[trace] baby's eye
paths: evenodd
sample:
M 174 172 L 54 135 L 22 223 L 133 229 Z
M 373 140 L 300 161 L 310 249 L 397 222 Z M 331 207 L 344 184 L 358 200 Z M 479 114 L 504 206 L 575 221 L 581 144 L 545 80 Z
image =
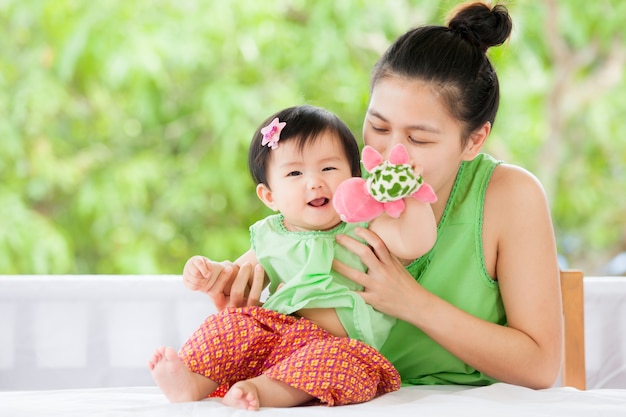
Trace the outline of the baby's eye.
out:
M 292 171 L 287 174 L 288 177 L 292 177 L 301 175 L 303 174 L 299 171 Z
M 331 166 L 332 167 L 327 167 L 323 168 L 322 172 L 323 171 L 327 171 L 336 170 L 336 168 Z

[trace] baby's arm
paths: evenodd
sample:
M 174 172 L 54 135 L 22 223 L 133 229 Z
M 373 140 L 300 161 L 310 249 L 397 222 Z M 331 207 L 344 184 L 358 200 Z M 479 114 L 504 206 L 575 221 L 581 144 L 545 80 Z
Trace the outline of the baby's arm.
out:
M 437 226 L 435 217 L 430 204 L 411 198 L 405 198 L 405 208 L 399 218 L 393 218 L 384 213 L 370 222 L 369 228 L 379 236 L 385 243 L 389 251 L 398 258 L 405 260 L 413 260 L 423 255 L 429 251 L 435 243 L 437 235 Z
M 227 260 L 218 262 L 202 256 L 193 256 L 186 263 L 183 270 L 183 281 L 185 286 L 191 290 L 203 292 L 210 296 L 217 303 L 216 297 L 221 293 L 223 297 L 232 298 L 241 298 L 256 297 L 269 284 L 266 276 L 261 277 L 262 270 L 257 275 L 258 263 L 254 251 L 250 249 L 233 262 Z M 248 299 L 245 304 L 249 305 Z
M 222 272 L 226 270 L 228 272 L 227 268 L 233 265 L 230 261 L 215 262 L 203 256 L 196 255 L 191 257 L 185 264 L 183 270 L 183 282 L 186 287 L 194 291 L 198 291 L 207 293 Z

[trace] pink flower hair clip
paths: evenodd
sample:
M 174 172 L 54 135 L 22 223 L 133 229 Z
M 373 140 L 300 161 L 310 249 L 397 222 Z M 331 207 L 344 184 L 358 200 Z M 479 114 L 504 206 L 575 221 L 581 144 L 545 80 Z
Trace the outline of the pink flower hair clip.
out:
M 279 118 L 274 118 L 271 123 L 264 127 L 260 131 L 263 136 L 262 142 L 262 146 L 266 146 L 266 145 L 272 149 L 276 149 L 278 146 L 278 142 L 280 139 L 280 134 L 282 130 L 285 126 L 287 122 L 279 122 Z

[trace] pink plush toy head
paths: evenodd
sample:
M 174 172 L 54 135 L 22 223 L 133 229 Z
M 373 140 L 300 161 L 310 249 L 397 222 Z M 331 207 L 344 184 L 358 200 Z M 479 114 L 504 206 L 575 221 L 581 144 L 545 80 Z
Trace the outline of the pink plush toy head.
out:
M 382 204 L 372 198 L 367 189 L 365 180 L 359 177 L 355 177 L 344 181 L 339 185 L 335 192 L 333 199 L 333 204 L 335 209 L 340 215 L 341 219 L 345 222 L 354 222 L 369 221 L 379 216 L 384 210 Z
M 404 198 L 411 197 L 429 203 L 436 201 L 436 196 L 431 186 L 425 183 L 422 176 L 415 173 L 409 163 L 409 156 L 404 145 L 398 144 L 390 152 L 388 161 L 383 161 L 382 156 L 373 148 L 365 146 L 362 153 L 362 163 L 370 175 L 367 180 L 360 178 L 351 178 L 341 183 L 338 187 L 333 198 L 333 205 L 343 221 L 350 222 L 369 222 L 384 212 L 395 218 L 399 217 L 405 208 Z

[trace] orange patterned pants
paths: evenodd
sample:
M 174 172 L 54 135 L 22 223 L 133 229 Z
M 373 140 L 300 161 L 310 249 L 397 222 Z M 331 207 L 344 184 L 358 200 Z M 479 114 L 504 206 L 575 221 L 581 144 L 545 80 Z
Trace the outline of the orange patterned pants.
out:
M 400 376 L 391 363 L 374 348 L 357 340 L 333 336 L 307 319 L 280 314 L 260 307 L 245 307 L 241 308 L 229 308 L 217 314 L 209 316 L 180 349 L 179 356 L 192 372 L 201 374 L 221 385 L 211 396 L 222 397 L 235 382 L 252 378 L 263 374 L 306 392 L 329 405 L 341 405 L 368 401 L 381 394 L 400 389 Z

